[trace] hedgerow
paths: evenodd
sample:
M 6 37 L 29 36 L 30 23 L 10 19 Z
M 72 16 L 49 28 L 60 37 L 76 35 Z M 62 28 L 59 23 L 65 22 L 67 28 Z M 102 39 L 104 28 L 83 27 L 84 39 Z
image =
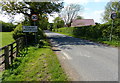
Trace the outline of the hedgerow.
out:
M 100 39 L 105 40 L 109 40 L 111 29 L 112 25 L 110 21 L 109 23 L 104 24 L 100 24 L 92 26 L 93 25 L 89 26 L 75 27 L 65 27 L 57 29 L 55 29 L 52 31 L 60 32 L 73 35 L 79 37 L 77 36 L 82 37 L 89 38 L 99 40 Z M 120 34 L 119 36 L 120 32 L 120 25 L 119 27 L 120 23 L 118 21 L 116 23 L 115 21 L 113 26 L 112 33 L 112 39 L 115 40 L 120 40 Z

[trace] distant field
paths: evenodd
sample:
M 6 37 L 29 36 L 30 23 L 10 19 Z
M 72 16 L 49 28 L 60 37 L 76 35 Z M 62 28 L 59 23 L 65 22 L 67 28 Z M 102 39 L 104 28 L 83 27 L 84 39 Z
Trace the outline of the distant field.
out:
M 2 47 L 9 44 L 13 42 L 14 40 L 12 37 L 12 32 L 0 32 L 0 45 L 1 43 L 0 48 L 2 45 Z

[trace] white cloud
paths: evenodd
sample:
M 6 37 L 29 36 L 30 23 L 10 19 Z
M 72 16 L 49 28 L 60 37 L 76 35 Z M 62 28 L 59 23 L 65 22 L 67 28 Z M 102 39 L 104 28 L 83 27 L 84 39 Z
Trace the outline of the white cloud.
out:
M 95 11 L 92 13 L 96 14 L 100 14 L 104 12 L 104 10 L 97 10 L 99 11 Z
M 8 18 L 10 17 L 0 14 L 0 18 L 2 18 L 0 20 L 5 22 L 9 22 Z
M 94 0 L 94 2 L 100 2 L 102 0 Z
M 101 20 L 102 16 L 100 15 L 105 11 L 103 10 L 98 10 L 93 12 L 87 13 L 83 13 L 82 16 L 86 19 L 94 19 L 94 21 L 99 23 L 103 23 Z
M 86 4 L 91 0 L 63 0 L 64 2 L 68 4 L 73 3 L 82 4 Z
M 16 17 L 13 19 L 17 22 L 23 21 L 24 19 L 24 15 L 22 14 L 18 14 L 14 16 Z
M 90 2 L 109 2 L 111 0 L 63 0 L 66 4 L 75 3 L 85 5 L 83 4 L 88 4 Z
M 48 18 L 49 23 L 53 23 L 54 18 L 51 16 L 49 16 L 49 20 Z
M 94 2 L 109 2 L 111 0 L 94 0 Z
M 24 20 L 24 16 L 23 18 L 24 15 L 23 14 L 19 14 L 15 15 L 14 20 L 10 20 L 12 19 L 10 16 L 6 15 L 0 14 L 0 18 L 2 18 L 0 20 L 5 22 L 9 22 L 14 21 L 15 22 L 19 22 Z
M 50 15 L 54 15 L 52 16 L 48 15 L 49 19 L 47 20 L 51 23 L 53 23 L 53 21 L 57 16 L 58 18 L 58 14 L 57 13 L 54 13 Z
M 96 22 L 98 22 L 102 23 L 102 19 L 101 21 L 102 17 L 102 13 L 104 13 L 104 10 L 100 10 L 98 11 L 94 11 L 93 15 L 94 13 L 94 18 Z
M 84 8 L 84 11 L 89 11 L 91 9 L 89 8 Z

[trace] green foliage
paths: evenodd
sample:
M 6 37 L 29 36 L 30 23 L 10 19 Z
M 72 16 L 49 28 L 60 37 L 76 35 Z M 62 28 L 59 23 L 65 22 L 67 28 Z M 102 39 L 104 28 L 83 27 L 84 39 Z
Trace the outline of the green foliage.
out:
M 36 25 L 43 30 L 47 29 L 48 23 L 48 18 L 45 18 L 48 16 L 45 16 L 54 12 L 59 12 L 63 7 L 63 2 L 58 1 L 52 2 L 53 1 L 49 2 L 24 2 L 26 1 L 18 2 L 20 1 L 16 2 L 12 2 L 8 1 L 6 2 L 2 1 L 1 3 L 3 4 L 2 7 L 2 12 L 3 10 L 5 14 L 16 15 L 16 14 L 20 14 L 20 13 L 24 14 L 25 21 L 22 23 L 27 24 L 28 24 L 32 26 L 34 25 L 34 23 L 31 19 L 31 15 L 33 14 L 37 14 L 38 16 L 38 21 L 35 22 L 35 26 Z
M 81 16 L 77 16 L 76 19 L 83 19 L 83 17 Z
M 110 34 L 110 32 L 112 25 L 113 24 L 112 35 L 113 39 L 118 40 L 120 39 L 120 19 L 115 19 L 115 21 L 114 19 L 112 23 L 112 20 L 110 20 L 107 24 L 106 29 L 106 33 L 109 34 Z
M 46 30 L 49 23 L 48 20 L 47 16 L 43 16 L 43 15 L 39 17 L 40 19 L 40 21 L 38 23 L 39 28 L 43 30 Z
M 12 32 L 0 32 L 1 36 L 0 34 L 0 40 L 1 38 L 0 44 L 2 44 L 0 47 L 6 46 L 7 45 L 13 42 L 14 42 L 14 40 L 12 36 Z
M 31 44 L 35 43 L 35 34 L 37 38 L 37 43 L 39 43 L 39 39 L 40 40 L 45 38 L 45 34 L 44 36 L 42 29 L 41 28 L 40 29 L 38 25 L 38 32 L 36 34 L 32 32 L 30 32 L 24 33 L 22 29 L 23 24 L 19 24 L 14 30 L 13 33 L 13 37 L 15 40 L 20 37 L 24 37 L 25 40 L 23 40 L 27 42 L 27 44 Z M 25 25 L 30 26 L 29 24 L 25 24 L 24 22 L 24 27 Z
M 43 14 L 50 14 L 54 12 L 59 12 L 61 8 L 62 10 L 63 6 L 63 2 L 55 1 L 57 2 L 51 2 L 53 1 L 49 2 L 25 2 L 24 0 L 21 2 L 19 1 L 15 2 L 11 2 L 10 0 L 8 1 L 4 1 L 0 2 L 2 3 L 2 12 L 3 10 L 6 14 L 10 14 L 14 15 L 18 13 L 21 13 L 29 17 L 32 15 L 30 14 L 34 14 L 34 13 L 42 15 Z M 28 13 L 29 10 L 30 13 Z
M 12 2 L 8 0 L 7 2 L 3 1 L 1 2 L 2 4 L 2 12 L 3 10 L 5 14 L 13 15 L 20 14 L 20 13 L 24 14 L 25 21 L 23 22 L 15 28 L 17 29 L 14 29 L 13 35 L 14 39 L 17 39 L 19 37 L 26 37 L 24 36 L 28 37 L 26 38 L 28 41 L 28 43 L 35 41 L 35 34 L 33 33 L 26 33 L 26 34 L 22 32 L 22 24 L 25 26 L 34 26 L 34 25 L 38 26 L 37 40 L 38 40 L 44 37 L 43 31 L 41 31 L 47 29 L 48 23 L 49 25 L 48 21 L 47 14 L 50 14 L 54 12 L 59 12 L 63 7 L 63 2 L 58 1 L 52 2 L 53 1 L 49 2 L 26 2 L 23 0 L 22 2 L 16 1 L 18 2 Z M 31 15 L 33 14 L 37 14 L 38 16 L 38 21 L 34 22 L 31 19 Z
M 64 21 L 59 17 L 57 17 L 54 19 L 53 28 L 60 28 L 64 26 Z
M 17 57 L 14 62 L 14 63 L 11 68 L 3 72 L 2 79 L 3 82 L 12 81 L 67 81 L 67 77 L 63 71 L 60 64 L 59 63 L 59 62 L 56 55 L 53 52 L 48 45 L 48 44 L 45 40 L 44 42 L 44 46 L 43 46 L 44 48 L 28 47 L 27 52 L 28 53 L 25 56 Z M 24 55 L 25 52 L 26 54 L 26 52 L 22 51 L 20 55 Z
M 0 21 L 0 24 L 2 24 L 2 32 L 9 32 L 13 31 L 13 30 L 16 26 L 11 23 L 6 23 L 2 21 Z
M 116 2 L 111 1 L 109 2 L 108 2 L 105 8 L 105 11 L 103 15 L 103 19 L 104 21 L 108 21 L 112 18 L 110 18 L 111 14 L 113 11 L 117 13 L 117 18 L 120 18 L 120 11 L 119 13 L 120 9 L 120 3 L 116 1 Z
M 105 24 L 99 24 L 94 26 L 83 26 L 83 27 L 64 27 L 64 28 L 54 29 L 53 31 L 55 31 L 55 32 L 65 33 L 65 34 L 71 35 L 75 37 L 79 37 L 79 38 L 85 38 L 85 39 L 95 40 L 95 41 L 100 41 L 100 42 L 106 43 L 104 41 L 109 41 L 110 33 L 111 32 L 111 27 L 112 27 L 112 25 L 111 22 Z M 120 35 L 119 35 L 120 34 L 120 26 L 119 25 L 120 23 L 119 22 L 120 20 L 118 19 L 116 21 L 114 21 L 113 30 L 112 30 L 112 41 L 109 42 L 109 43 L 107 42 L 108 44 L 112 44 L 116 46 L 118 45 L 118 41 L 120 41 Z M 113 43 L 112 41 L 114 41 Z M 116 43 L 115 42 L 116 41 Z
M 25 35 L 25 33 L 23 33 L 22 28 L 22 26 L 24 25 L 20 24 L 14 29 L 13 34 L 13 38 L 16 39 L 20 37 L 24 37 Z
M 86 26 L 82 27 L 71 27 L 67 28 L 69 27 L 63 28 L 58 29 L 59 32 L 62 32 L 70 34 L 77 36 L 85 37 L 92 38 L 100 38 L 102 36 L 99 28 L 97 28 L 94 26 Z
M 53 27 L 53 23 L 49 23 L 47 27 L 48 30 L 52 31 Z

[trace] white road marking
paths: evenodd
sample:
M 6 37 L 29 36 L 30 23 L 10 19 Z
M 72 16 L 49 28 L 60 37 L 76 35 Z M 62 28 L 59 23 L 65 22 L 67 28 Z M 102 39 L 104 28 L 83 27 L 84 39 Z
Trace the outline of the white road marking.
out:
M 64 58 L 66 57 L 62 56 L 63 59 L 66 59 Z
M 89 56 L 85 54 L 84 55 L 84 56 L 89 58 L 91 56 Z
M 69 60 L 73 59 L 67 54 L 68 53 L 62 52 L 67 59 Z
M 83 52 L 85 53 L 79 52 L 80 54 L 80 56 L 82 56 L 90 58 L 91 56 L 88 55 L 91 53 L 87 52 Z

